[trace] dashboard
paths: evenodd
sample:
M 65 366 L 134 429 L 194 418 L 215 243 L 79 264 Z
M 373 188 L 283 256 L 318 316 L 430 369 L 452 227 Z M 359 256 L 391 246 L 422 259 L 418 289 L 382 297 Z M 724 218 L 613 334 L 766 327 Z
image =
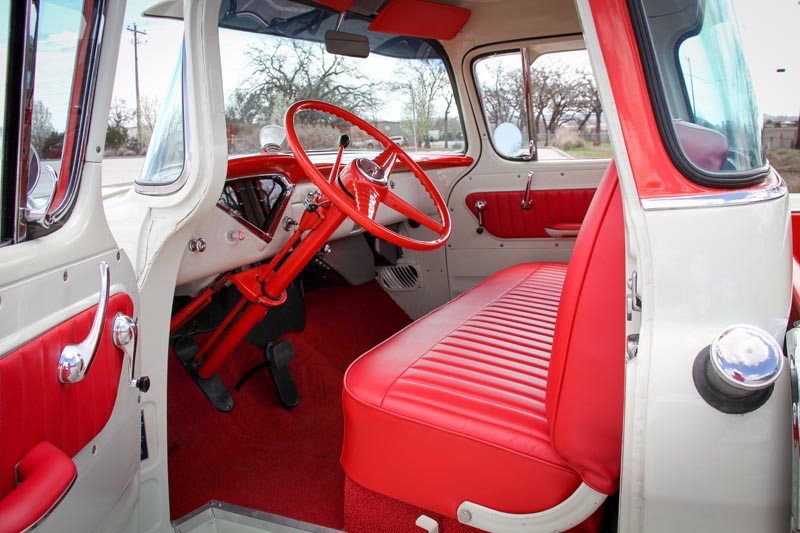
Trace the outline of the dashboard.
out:
M 300 220 L 304 210 L 303 202 L 308 194 L 317 190 L 307 178 L 291 154 L 259 154 L 229 159 L 226 182 L 216 207 L 196 229 L 184 252 L 177 279 L 178 291 L 182 294 L 191 294 L 221 273 L 269 259 L 281 249 L 295 228 L 292 222 Z M 463 175 L 473 162 L 471 157 L 459 154 L 436 154 L 426 153 L 412 155 L 440 190 L 446 190 L 453 180 Z M 435 213 L 433 202 L 408 169 L 397 165 L 391 179 L 393 191 L 424 212 Z M 386 207 L 381 207 L 375 220 L 384 225 L 402 222 L 405 217 Z M 361 233 L 363 229 L 348 219 L 336 231 L 330 240 L 338 239 Z M 334 155 L 315 154 L 314 162 L 325 176 L 333 166 Z

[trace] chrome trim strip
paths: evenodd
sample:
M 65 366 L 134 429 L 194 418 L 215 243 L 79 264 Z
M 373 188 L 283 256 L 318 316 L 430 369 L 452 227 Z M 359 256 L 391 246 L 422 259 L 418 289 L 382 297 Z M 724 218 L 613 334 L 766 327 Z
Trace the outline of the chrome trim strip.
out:
M 787 356 L 790 372 L 790 381 L 792 416 L 792 443 L 791 466 L 792 475 L 791 520 L 791 531 L 797 531 L 800 527 L 800 440 L 798 440 L 800 433 L 800 391 L 798 384 L 798 346 L 800 339 L 800 328 L 794 327 L 786 333 L 785 339 Z
M 196 530 L 202 524 L 215 520 L 221 520 L 247 526 L 264 528 L 269 525 L 283 526 L 280 530 L 291 529 L 311 533 L 344 533 L 338 530 L 254 509 L 213 500 L 177 520 L 172 521 L 172 525 L 176 533 L 183 533 Z
M 282 185 L 284 190 L 284 194 L 278 203 L 273 207 L 274 215 L 271 214 L 272 218 L 269 225 L 265 231 L 255 226 L 247 220 L 230 209 L 219 201 L 217 203 L 217 207 L 225 212 L 236 220 L 257 237 L 268 243 L 272 241 L 285 212 L 290 203 L 295 184 L 282 174 L 257 174 L 253 175 L 237 177 L 226 180 L 226 184 L 241 181 L 270 179 L 279 181 Z
M 784 180 L 772 171 L 759 189 L 748 189 L 734 190 L 704 195 L 677 196 L 641 199 L 641 205 L 645 211 L 685 209 L 720 207 L 754 204 L 782 198 L 788 194 L 788 188 Z

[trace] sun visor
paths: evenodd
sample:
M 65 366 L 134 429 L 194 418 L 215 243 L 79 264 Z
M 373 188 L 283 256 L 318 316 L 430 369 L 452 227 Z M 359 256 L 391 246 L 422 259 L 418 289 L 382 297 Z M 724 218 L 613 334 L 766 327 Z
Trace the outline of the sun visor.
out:
M 427 39 L 448 40 L 454 38 L 467 22 L 471 13 L 469 9 L 451 5 L 441 4 L 425 0 L 391 0 L 378 14 L 369 27 L 370 31 L 410 36 Z
M 144 10 L 142 14 L 144 17 L 163 18 L 182 20 L 183 16 L 183 2 L 180 0 L 159 0 Z
M 315 0 L 316 3 L 321 5 L 341 12 L 345 12 L 350 9 L 355 0 Z

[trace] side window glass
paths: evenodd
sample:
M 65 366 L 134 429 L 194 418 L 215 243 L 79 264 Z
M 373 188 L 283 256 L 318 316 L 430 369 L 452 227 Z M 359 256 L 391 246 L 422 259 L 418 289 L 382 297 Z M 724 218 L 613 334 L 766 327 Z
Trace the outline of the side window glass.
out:
M 537 147 L 537 159 L 544 160 L 611 158 L 612 153 L 603 111 L 587 52 L 582 50 L 549 53 L 536 56 L 530 63 L 527 81 L 530 85 L 530 106 L 525 105 L 525 83 L 523 53 L 517 51 L 486 56 L 476 60 L 474 70 L 488 131 L 496 151 L 505 158 L 523 160 L 529 157 L 528 112 L 532 117 L 533 132 Z
M 64 167 L 72 162 L 72 154 L 65 152 L 76 149 L 72 141 L 65 147 L 66 132 L 77 129 L 79 117 L 71 111 L 72 90 L 67 80 L 77 82 L 76 63 L 79 43 L 88 28 L 82 12 L 82 2 L 65 3 L 43 0 L 40 4 L 38 22 L 38 35 L 36 47 L 32 114 L 30 138 L 34 161 L 38 158 L 36 176 L 29 174 L 28 189 L 28 209 L 34 212 L 46 210 L 53 194 L 57 178 L 69 179 L 70 169 Z
M 9 108 L 1 113 L 4 152 L 2 164 L 3 216 L 2 237 L 16 242 L 32 239 L 57 229 L 68 217 L 77 192 L 85 140 L 86 103 L 97 57 L 94 52 L 100 38 L 101 4 L 88 0 L 41 0 L 37 2 L 6 2 L 0 10 L 0 20 L 3 67 L 7 83 L 0 84 L 0 100 Z

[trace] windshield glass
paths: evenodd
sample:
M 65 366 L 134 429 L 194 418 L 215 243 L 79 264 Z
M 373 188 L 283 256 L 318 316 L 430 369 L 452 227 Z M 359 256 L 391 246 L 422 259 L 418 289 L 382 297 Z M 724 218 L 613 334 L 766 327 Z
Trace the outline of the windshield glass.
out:
M 338 12 L 285 0 L 266 0 L 262 2 L 223 2 L 220 15 L 220 46 L 226 107 L 229 154 L 252 154 L 260 151 L 259 131 L 266 125 L 283 125 L 284 113 L 293 102 L 303 99 L 321 100 L 345 108 L 373 124 L 407 151 L 464 151 L 465 145 L 460 115 L 446 64 L 436 44 L 425 40 L 367 31 L 370 19 L 348 18 L 340 29 L 368 37 L 371 53 L 364 59 L 339 56 L 327 53 L 323 42 L 325 33 L 336 28 Z M 336 151 L 340 135 L 347 134 L 352 139 L 348 150 L 379 151 L 379 144 L 363 132 L 329 115 L 305 111 L 297 116 L 295 126 L 304 149 L 311 152 Z M 289 152 L 285 140 L 277 150 Z
M 683 9 L 675 9 L 672 2 L 644 0 L 645 14 L 674 135 L 683 154 L 697 170 L 713 179 L 727 181 L 738 176 L 763 170 L 766 164 L 761 141 L 760 120 L 750 75 L 742 50 L 736 17 L 729 0 L 683 0 Z

